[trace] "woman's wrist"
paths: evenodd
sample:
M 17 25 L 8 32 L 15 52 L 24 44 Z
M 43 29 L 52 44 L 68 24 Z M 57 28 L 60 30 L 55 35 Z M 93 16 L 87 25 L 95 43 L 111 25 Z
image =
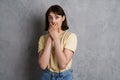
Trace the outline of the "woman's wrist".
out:
M 57 37 L 55 40 L 54 38 L 54 42 L 58 44 L 60 41 L 59 37 L 58 39 Z
M 47 41 L 48 44 L 52 43 L 52 40 L 50 36 L 48 36 Z

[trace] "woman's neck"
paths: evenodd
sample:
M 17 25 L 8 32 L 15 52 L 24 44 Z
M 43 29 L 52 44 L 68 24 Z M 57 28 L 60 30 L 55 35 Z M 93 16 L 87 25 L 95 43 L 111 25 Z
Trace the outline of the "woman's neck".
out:
M 61 30 L 60 30 L 59 34 L 60 34 L 61 37 L 63 35 L 65 31 Z

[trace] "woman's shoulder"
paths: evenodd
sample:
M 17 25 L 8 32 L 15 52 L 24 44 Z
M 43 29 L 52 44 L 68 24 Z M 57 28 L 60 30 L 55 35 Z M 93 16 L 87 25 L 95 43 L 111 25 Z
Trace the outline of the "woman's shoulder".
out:
M 66 40 L 73 39 L 77 39 L 77 37 L 75 33 L 70 31 L 65 31 L 64 36 L 63 34 L 63 39 Z
M 48 34 L 44 34 L 39 37 L 45 39 L 48 37 Z
M 65 32 L 71 36 L 76 36 L 76 33 L 69 31 L 67 31 Z

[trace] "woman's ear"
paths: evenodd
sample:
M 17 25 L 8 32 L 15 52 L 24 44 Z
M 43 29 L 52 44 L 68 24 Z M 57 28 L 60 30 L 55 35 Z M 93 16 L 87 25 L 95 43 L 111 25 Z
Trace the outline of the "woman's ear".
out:
M 65 16 L 63 16 L 62 19 L 63 22 L 65 20 Z

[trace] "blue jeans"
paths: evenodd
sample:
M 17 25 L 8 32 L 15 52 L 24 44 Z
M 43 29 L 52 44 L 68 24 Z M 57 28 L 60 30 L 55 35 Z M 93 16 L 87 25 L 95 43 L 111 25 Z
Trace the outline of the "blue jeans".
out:
M 59 73 L 51 72 L 51 71 L 47 69 L 43 71 L 42 75 L 40 80 L 73 80 L 72 70 L 70 69 Z

